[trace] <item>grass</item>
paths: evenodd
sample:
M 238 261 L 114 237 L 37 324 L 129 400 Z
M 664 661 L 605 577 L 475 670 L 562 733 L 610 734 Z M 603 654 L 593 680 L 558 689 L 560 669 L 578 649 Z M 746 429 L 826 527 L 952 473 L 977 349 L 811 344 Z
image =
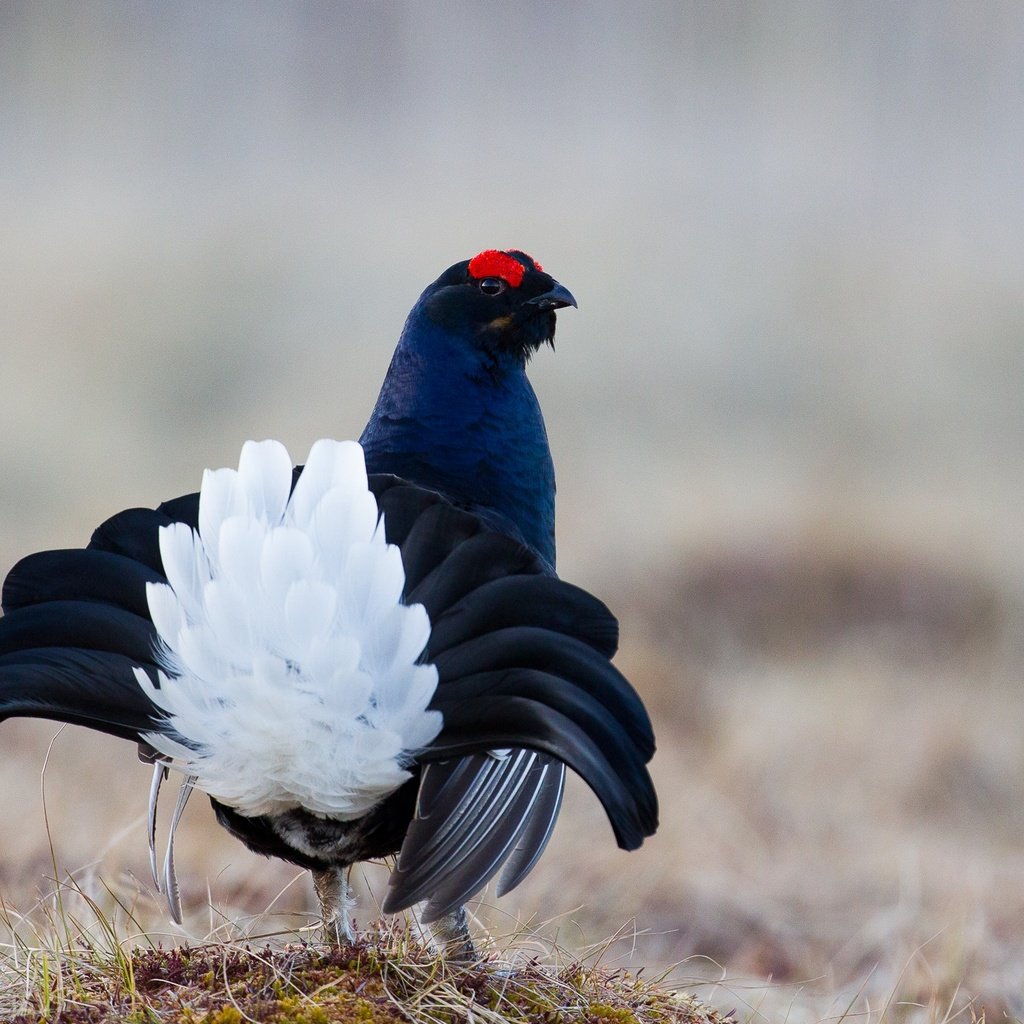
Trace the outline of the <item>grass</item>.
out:
M 176 943 L 141 927 L 147 910 L 128 901 L 112 887 L 101 884 L 96 895 L 69 877 L 22 915 L 0 902 L 0 1019 L 7 1024 L 242 1024 L 249 1021 L 273 1024 L 752 1024 L 991 1024 L 1018 1020 L 1008 1006 L 984 1005 L 960 989 L 965 969 L 960 942 L 940 935 L 910 952 L 894 972 L 879 963 L 856 984 L 836 984 L 836 978 L 747 980 L 710 963 L 699 973 L 700 958 L 651 976 L 619 966 L 623 941 L 635 952 L 638 935 L 630 929 L 581 951 L 570 952 L 523 927 L 481 939 L 481 962 L 466 968 L 444 962 L 430 947 L 411 919 L 376 921 L 354 944 L 328 947 L 299 939 L 313 929 L 274 929 L 272 916 L 219 924 L 206 939 Z
M 491 946 L 480 962 L 467 968 L 449 964 L 401 923 L 382 923 L 355 943 L 334 947 L 292 942 L 214 942 L 165 948 L 137 929 L 133 910 L 107 888 L 112 909 L 102 907 L 71 880 L 38 905 L 33 916 L 21 916 L 0 905 L 0 922 L 8 934 L 0 946 L 0 1017 L 9 1024 L 242 1024 L 249 1021 L 271 1024 L 663 1024 L 727 1024 L 727 1017 L 658 979 L 651 980 L 600 964 L 607 945 L 583 960 L 553 948 L 546 962 L 508 947 L 502 952 Z M 88 913 L 80 916 L 68 910 L 71 903 L 81 903 Z

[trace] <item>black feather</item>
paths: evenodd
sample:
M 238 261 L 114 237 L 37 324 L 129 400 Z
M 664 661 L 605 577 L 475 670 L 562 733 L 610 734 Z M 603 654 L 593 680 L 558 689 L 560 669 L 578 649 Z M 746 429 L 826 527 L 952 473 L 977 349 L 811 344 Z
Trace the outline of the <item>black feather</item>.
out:
M 542 854 L 552 834 L 561 805 L 565 787 L 565 771 L 561 763 L 545 755 L 537 755 L 540 761 L 547 764 L 549 769 L 542 781 L 537 803 L 517 840 L 514 848 L 503 868 L 496 889 L 496 895 L 500 897 L 516 888 L 526 877 Z
M 433 658 L 443 687 L 448 680 L 461 679 L 479 673 L 513 668 L 536 669 L 564 681 L 558 688 L 577 687 L 612 713 L 645 761 L 654 754 L 654 737 L 650 721 L 642 701 L 625 678 L 612 663 L 580 639 L 533 626 L 513 626 L 498 629 L 449 648 Z
M 108 519 L 95 530 L 88 545 L 89 549 L 112 552 L 132 559 L 162 574 L 163 570 L 159 547 L 159 529 L 176 521 L 164 513 L 153 509 L 133 508 L 122 512 Z
M 194 492 L 163 502 L 157 507 L 156 511 L 164 515 L 170 520 L 183 523 L 194 530 L 198 530 L 199 504 L 199 492 Z
M 55 646 L 0 655 L 0 719 L 21 716 L 37 717 L 82 725 L 119 737 L 139 742 L 141 732 L 161 731 L 160 713 L 146 697 L 135 676 L 136 661 L 119 654 Z
M 508 857 L 536 807 L 546 768 L 534 758 L 529 768 L 515 773 L 517 777 L 493 800 L 491 813 L 498 819 L 499 827 L 489 828 L 486 816 L 478 825 L 479 835 L 474 843 L 467 843 L 447 865 L 443 873 L 431 880 L 428 903 L 421 916 L 426 923 L 436 920 L 465 903 L 493 876 Z
M 586 591 L 553 577 L 514 575 L 490 581 L 477 588 L 447 609 L 433 622 L 428 649 L 431 660 L 450 648 L 479 636 L 511 626 L 537 626 L 580 639 L 608 658 L 617 648 L 618 622 L 604 604 Z
M 449 723 L 459 720 L 467 708 L 473 710 L 481 703 L 506 700 L 516 703 L 525 700 L 546 711 L 550 710 L 564 717 L 585 733 L 590 743 L 599 750 L 616 773 L 634 785 L 652 788 L 644 766 L 651 756 L 635 745 L 615 714 L 580 688 L 569 684 L 566 679 L 533 669 L 507 669 L 477 673 L 439 686 L 431 705 L 444 715 L 445 723 L 435 743 L 444 744 Z M 547 750 L 566 763 L 572 763 L 557 750 Z M 516 745 L 534 748 L 534 743 L 523 742 Z
M 537 819 L 538 803 L 546 803 L 546 780 L 553 776 L 562 777 L 561 766 L 539 754 L 512 751 L 508 757 L 498 759 L 487 753 L 427 765 L 423 773 L 416 817 L 407 831 L 398 863 L 391 877 L 383 910 L 393 912 L 430 897 L 422 919 L 428 923 L 456 908 L 479 890 L 498 870 Z M 549 833 L 547 829 L 537 839 L 541 849 Z M 544 823 L 550 820 L 542 811 Z
M 439 504 L 452 507 L 437 491 L 411 485 L 407 481 L 389 474 L 375 474 L 368 477 L 368 486 L 377 499 L 379 511 L 384 518 L 386 539 L 389 543 L 402 546 L 409 532 L 420 516 L 426 509 Z
M 421 755 L 422 760 L 445 759 L 450 757 L 512 747 L 521 747 L 542 751 L 565 763 L 584 779 L 602 802 L 622 849 L 636 849 L 657 828 L 657 805 L 652 785 L 645 769 L 638 777 L 623 777 L 582 727 L 566 716 L 538 702 L 517 696 L 486 696 L 467 703 L 455 704 L 447 710 L 443 731 Z
M 423 604 L 433 623 L 444 612 L 485 584 L 510 575 L 537 575 L 543 573 L 543 567 L 538 558 L 528 549 L 504 536 L 490 531 L 483 531 L 463 541 L 444 561 L 406 593 L 408 602 Z
M 42 552 L 27 556 L 13 567 L 4 583 L 2 603 L 5 613 L 34 604 L 58 600 L 94 601 L 115 606 L 148 618 L 146 583 L 166 581 L 161 573 L 124 555 L 102 550 L 71 549 Z
M 71 647 L 120 654 L 141 665 L 153 663 L 158 637 L 150 620 L 124 609 L 91 601 L 56 600 L 22 607 L 0 618 L 0 655 L 40 647 Z
M 454 508 L 446 503 L 438 502 L 424 509 L 406 533 L 401 544 L 406 593 L 412 592 L 431 571 L 443 564 L 454 549 L 479 533 L 483 527 L 478 520 Z M 387 535 L 388 513 L 386 507 L 383 511 Z

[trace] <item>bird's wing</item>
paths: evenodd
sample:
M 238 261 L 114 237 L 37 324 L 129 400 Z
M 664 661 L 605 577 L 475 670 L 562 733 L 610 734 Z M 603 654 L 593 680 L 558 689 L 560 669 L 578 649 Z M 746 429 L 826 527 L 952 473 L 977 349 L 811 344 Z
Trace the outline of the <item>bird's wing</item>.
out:
M 511 862 L 502 877 L 502 893 L 514 887 L 540 855 L 550 835 L 559 810 L 564 784 L 564 765 L 550 757 L 527 749 L 511 749 L 457 758 L 426 765 L 422 776 L 415 817 L 406 835 L 399 861 L 390 881 L 385 910 L 429 899 L 421 918 L 429 923 L 465 902 L 493 877 L 506 861 Z
M 424 920 L 430 922 L 458 906 L 505 866 L 498 888 L 507 892 L 525 877 L 547 842 L 561 803 L 565 764 L 573 768 L 591 785 L 605 806 L 620 845 L 632 849 L 656 829 L 656 800 L 646 765 L 655 748 L 650 723 L 638 696 L 609 660 L 617 645 L 617 623 L 606 607 L 593 596 L 550 575 L 533 552 L 437 497 L 392 479 L 377 492 L 389 539 L 400 546 L 407 569 L 406 600 L 423 603 L 432 623 L 426 658 L 438 668 L 439 682 L 432 706 L 445 716 L 441 734 L 417 755 L 423 770 L 415 819 L 408 830 L 383 908 L 390 913 L 427 898 Z

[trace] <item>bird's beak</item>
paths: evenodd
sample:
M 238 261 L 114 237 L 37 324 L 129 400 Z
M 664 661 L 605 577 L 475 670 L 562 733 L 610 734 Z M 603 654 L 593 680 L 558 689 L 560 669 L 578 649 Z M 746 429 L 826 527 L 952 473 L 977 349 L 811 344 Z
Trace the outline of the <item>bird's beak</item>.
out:
M 571 306 L 578 309 L 578 304 L 570 291 L 556 281 L 550 290 L 526 301 L 524 305 L 531 306 L 543 311 L 556 309 Z

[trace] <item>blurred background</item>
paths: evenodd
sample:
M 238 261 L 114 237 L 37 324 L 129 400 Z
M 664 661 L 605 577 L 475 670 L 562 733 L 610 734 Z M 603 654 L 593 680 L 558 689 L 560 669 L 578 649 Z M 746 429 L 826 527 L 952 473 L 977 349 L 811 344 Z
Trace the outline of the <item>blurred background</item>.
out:
M 656 722 L 663 828 L 637 855 L 618 853 L 596 800 L 578 784 L 548 855 L 521 889 L 480 914 L 498 936 L 520 921 L 575 951 L 621 932 L 606 961 L 661 970 L 740 1019 L 815 1021 L 850 1010 L 866 1019 L 937 1020 L 969 1003 L 991 1021 L 1024 1013 L 1024 750 L 1022 703 L 1024 267 L 1024 7 L 1015 2 L 637 2 L 37 3 L 0 5 L 0 568 L 39 548 L 81 545 L 111 512 L 196 489 L 203 467 L 232 465 L 245 438 L 280 437 L 298 462 L 318 436 L 358 437 L 409 307 L 447 265 L 490 247 L 523 247 L 575 293 L 581 309 L 560 314 L 557 353 L 539 353 L 530 372 L 546 413 L 559 479 L 559 572 L 604 596 L 624 621 L 621 665 L 649 701 Z M 148 882 L 143 821 L 149 773 L 127 745 L 44 723 L 10 722 L 0 729 L 0 898 L 9 912 L 32 915 L 56 868 L 97 893 L 112 886 L 163 941 L 201 938 L 233 920 L 261 935 L 313 909 L 307 881 L 286 865 L 259 861 L 218 829 L 202 799 L 190 805 L 176 851 L 189 927 L 175 932 Z

